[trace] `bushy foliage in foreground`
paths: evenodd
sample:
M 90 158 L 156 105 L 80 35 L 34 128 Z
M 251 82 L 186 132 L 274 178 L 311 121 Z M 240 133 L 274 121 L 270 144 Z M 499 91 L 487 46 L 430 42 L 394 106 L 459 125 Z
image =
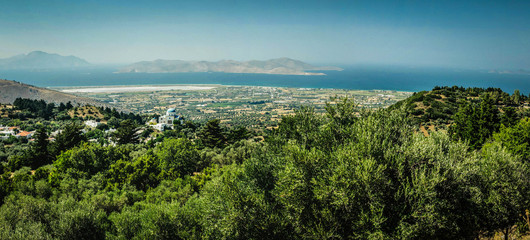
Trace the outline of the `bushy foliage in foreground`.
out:
M 530 175 L 528 162 L 518 154 L 525 153 L 526 145 L 515 145 L 509 136 L 519 132 L 504 129 L 480 150 L 471 150 L 466 142 L 456 141 L 441 131 L 428 137 L 416 133 L 403 109 L 362 112 L 360 118 L 353 115 L 354 104 L 346 99 L 327 106 L 328 115 L 316 115 L 310 107 L 301 109 L 293 116 L 284 117 L 278 128 L 261 143 L 244 140 L 220 149 L 218 144 L 212 144 L 212 148 L 203 148 L 190 139 L 167 138 L 159 145 L 128 144 L 115 146 L 102 146 L 94 143 L 77 146 L 60 154 L 52 164 L 40 168 L 32 175 L 28 168 L 1 178 L 1 194 L 8 194 L 0 208 L 0 239 L 275 239 L 472 239 L 501 230 L 507 233 L 521 220 L 520 216 L 530 205 Z M 516 128 L 525 128 L 527 122 L 522 121 Z

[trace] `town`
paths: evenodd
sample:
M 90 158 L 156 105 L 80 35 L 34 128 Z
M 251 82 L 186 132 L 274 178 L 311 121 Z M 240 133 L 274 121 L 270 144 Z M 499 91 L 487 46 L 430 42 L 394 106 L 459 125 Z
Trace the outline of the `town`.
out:
M 185 86 L 180 89 L 153 91 L 153 87 L 134 87 L 133 92 L 123 87 L 105 88 L 105 91 L 100 91 L 95 86 L 94 91 L 87 90 L 80 91 L 70 88 L 54 88 L 60 91 L 67 91 L 76 95 L 95 99 L 112 104 L 118 109 L 143 115 L 147 114 L 154 118 L 165 115 L 168 109 L 174 109 L 180 120 L 183 118 L 197 122 L 203 123 L 210 119 L 219 119 L 224 125 L 241 126 L 258 128 L 275 126 L 283 115 L 293 114 L 295 109 L 305 106 L 314 107 L 316 113 L 323 113 L 326 102 L 330 102 L 332 96 L 353 98 L 357 105 L 362 108 L 385 108 L 412 95 L 412 92 L 406 92 L 382 90 L 355 90 L 333 89 L 290 88 L 274 87 L 209 85 L 202 88 L 195 89 Z M 162 124 L 152 122 L 157 129 L 163 129 Z

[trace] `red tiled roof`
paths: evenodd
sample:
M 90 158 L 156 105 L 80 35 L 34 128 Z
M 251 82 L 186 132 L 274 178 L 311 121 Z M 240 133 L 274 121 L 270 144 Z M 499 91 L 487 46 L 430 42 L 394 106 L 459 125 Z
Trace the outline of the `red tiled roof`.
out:
M 31 132 L 23 131 L 18 134 L 18 135 L 24 137 L 30 135 L 28 134 L 33 134 Z

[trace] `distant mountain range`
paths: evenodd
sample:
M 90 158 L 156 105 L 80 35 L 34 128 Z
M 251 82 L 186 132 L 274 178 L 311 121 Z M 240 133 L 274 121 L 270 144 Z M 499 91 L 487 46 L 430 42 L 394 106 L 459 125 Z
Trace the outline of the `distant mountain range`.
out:
M 23 54 L 15 56 L 8 58 L 0 59 L 0 69 L 8 70 L 15 69 L 51 69 L 64 68 L 83 67 L 91 65 L 85 60 L 74 56 L 63 56 L 56 54 L 52 54 L 40 51 L 34 51 L 27 54 Z
M 326 75 L 318 71 L 342 71 L 343 69 L 336 67 L 318 67 L 301 61 L 288 58 L 279 58 L 263 61 L 254 60 L 250 61 L 244 61 L 224 60 L 215 62 L 203 61 L 161 60 L 137 62 L 119 69 L 117 73 L 172 73 L 195 72 L 210 72 L 243 73 L 275 74 L 288 75 Z M 22 54 L 8 58 L 0 59 L 0 70 L 42 70 L 66 68 L 73 68 L 90 66 L 90 63 L 85 60 L 75 56 L 64 56 L 57 54 L 48 53 L 41 51 L 34 51 L 27 54 Z
M 203 61 L 164 60 L 146 61 L 138 62 L 119 69 L 118 73 L 171 73 L 194 72 L 214 72 L 237 73 L 249 73 L 272 74 L 295 75 L 325 75 L 324 73 L 312 72 L 307 71 L 342 71 L 343 69 L 336 67 L 318 67 L 305 63 L 301 61 L 288 58 L 279 58 L 263 61 L 256 61 L 258 60 L 239 62 L 241 61 L 225 60 L 215 62 Z

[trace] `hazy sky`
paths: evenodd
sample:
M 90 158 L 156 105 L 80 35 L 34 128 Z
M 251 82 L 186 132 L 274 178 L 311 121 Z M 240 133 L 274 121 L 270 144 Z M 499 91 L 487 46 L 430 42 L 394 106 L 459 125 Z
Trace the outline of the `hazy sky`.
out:
M 456 1 L 431 0 L 415 1 L 354 1 L 301 1 L 266 1 L 179 0 L 157 1 L 76 0 L 54 1 L 0 0 L 0 58 L 7 57 L 36 50 L 81 57 L 93 63 L 129 63 L 142 60 L 167 59 L 200 60 L 216 60 L 227 59 L 244 60 L 289 57 L 313 63 L 332 64 L 389 64 L 473 68 L 488 68 L 530 69 L 530 1 L 491 1 L 487 0 L 473 1 L 462 0 Z

